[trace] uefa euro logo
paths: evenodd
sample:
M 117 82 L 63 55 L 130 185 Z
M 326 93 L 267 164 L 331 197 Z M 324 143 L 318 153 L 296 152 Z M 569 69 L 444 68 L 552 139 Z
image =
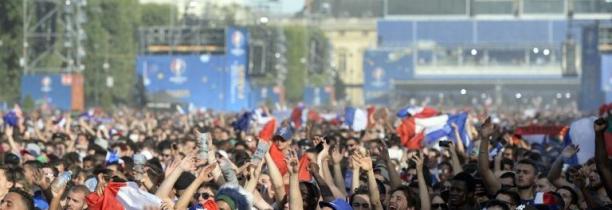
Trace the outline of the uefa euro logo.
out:
M 373 82 L 373 86 L 378 87 L 382 87 L 384 84 L 383 78 L 384 76 L 384 70 L 382 68 L 378 67 L 372 72 L 372 76 L 374 80 Z
M 186 63 L 183 59 L 177 58 L 176 58 L 172 60 L 170 67 L 171 72 L 175 75 L 171 77 L 170 76 L 170 81 L 174 83 L 179 84 L 184 83 L 187 79 L 183 74 L 185 73 L 186 67 Z
M 42 78 L 41 83 L 41 91 L 47 93 L 45 92 L 50 92 L 52 90 L 51 87 L 52 80 L 51 79 L 49 76 L 46 76 Z
M 244 54 L 243 43 L 244 45 L 244 38 L 245 40 L 244 34 L 240 31 L 234 31 L 231 36 L 231 38 L 232 48 L 231 53 L 236 56 L 240 56 Z

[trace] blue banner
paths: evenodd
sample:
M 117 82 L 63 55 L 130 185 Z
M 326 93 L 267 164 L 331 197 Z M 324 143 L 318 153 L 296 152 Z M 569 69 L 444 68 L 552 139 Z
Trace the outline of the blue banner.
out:
M 245 28 L 228 27 L 226 30 L 226 61 L 229 68 L 230 76 L 229 80 L 230 84 L 228 90 L 229 99 L 227 100 L 226 109 L 236 111 L 249 108 L 249 101 L 247 96 L 250 94 L 250 86 L 248 83 L 247 77 L 248 51 L 249 53 L 248 45 L 249 39 L 248 41 L 249 34 Z
M 331 105 L 331 101 L 332 99 L 331 95 L 332 91 L 334 91 L 332 86 L 328 86 L 326 87 L 306 87 L 304 91 L 304 104 L 308 106 L 324 106 Z
M 367 50 L 364 55 L 364 84 L 365 104 L 384 104 L 388 103 L 388 98 L 393 86 L 393 80 L 408 80 L 413 78 L 414 74 L 413 55 L 410 51 L 404 50 L 391 51 L 389 50 Z
M 274 105 L 280 102 L 280 97 L 279 93 L 278 88 L 263 86 L 256 86 L 258 87 L 253 87 L 250 96 L 251 103 L 250 107 L 254 108 L 259 106 L 263 104 Z
M 142 55 L 137 57 L 137 73 L 142 77 L 148 101 L 191 104 L 199 108 L 207 108 L 224 111 L 240 111 L 250 108 L 249 98 L 250 92 L 250 86 L 246 71 L 248 60 L 248 33 L 245 29 L 229 28 L 226 31 L 226 55 L 220 55 Z
M 601 56 L 601 76 L 602 90 L 606 92 L 612 92 L 612 54 L 604 54 L 602 55 Z
M 27 97 L 31 97 L 37 104 L 47 103 L 55 108 L 58 108 L 64 110 L 70 110 L 71 108 L 72 97 L 71 78 L 57 74 L 48 74 L 46 75 L 23 75 L 21 78 L 21 96 L 22 104 Z

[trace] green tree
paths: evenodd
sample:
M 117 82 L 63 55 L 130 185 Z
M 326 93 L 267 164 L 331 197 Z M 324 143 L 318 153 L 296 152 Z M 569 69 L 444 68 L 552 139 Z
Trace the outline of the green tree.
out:
M 86 80 L 86 93 L 89 105 L 101 105 L 106 108 L 110 108 L 114 104 L 129 104 L 135 80 L 135 60 L 137 52 L 137 28 L 139 27 L 141 18 L 140 14 L 139 5 L 137 0 L 89 0 L 87 10 L 88 22 L 86 23 L 85 30 L 88 36 L 86 47 L 88 53 L 85 60 L 86 68 L 84 73 Z M 115 80 L 113 87 L 106 87 L 106 81 L 107 77 L 111 77 Z M 103 68 L 107 64 L 109 68 Z
M 285 35 L 288 43 L 287 56 L 288 63 L 287 66 L 287 76 L 284 84 L 286 89 L 286 96 L 289 102 L 298 102 L 303 100 L 303 94 L 305 86 L 306 70 L 305 60 L 307 49 L 304 47 L 307 39 L 306 30 L 305 26 L 287 26 L 285 29 Z
M 176 8 L 172 5 L 168 4 L 141 4 L 140 7 L 140 22 L 141 20 L 140 27 L 153 26 L 157 26 L 170 25 L 174 19 L 177 12 Z
M 0 101 L 13 102 L 17 102 L 19 97 L 21 68 L 19 62 L 22 50 L 22 7 L 22 0 L 5 0 L 0 5 L 0 91 Z

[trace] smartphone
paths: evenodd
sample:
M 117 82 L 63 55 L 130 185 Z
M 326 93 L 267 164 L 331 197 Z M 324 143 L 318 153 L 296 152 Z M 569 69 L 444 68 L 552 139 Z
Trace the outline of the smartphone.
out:
M 439 141 L 439 146 L 442 147 L 449 147 L 449 146 L 451 143 L 451 141 L 445 140 L 443 141 Z
M 271 145 L 270 144 L 268 141 L 259 141 L 255 152 L 253 156 L 251 158 L 251 163 L 257 165 L 265 158 L 264 156 L 268 151 Z
M 211 138 L 211 137 L 210 133 L 206 132 L 207 133 L 200 133 L 199 137 L 198 138 L 199 158 L 202 160 L 207 160 L 208 158 L 209 147 L 208 142 Z

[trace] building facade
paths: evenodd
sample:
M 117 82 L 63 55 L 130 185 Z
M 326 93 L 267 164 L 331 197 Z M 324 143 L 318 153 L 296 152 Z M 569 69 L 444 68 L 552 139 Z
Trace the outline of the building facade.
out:
M 332 67 L 335 67 L 345 87 L 347 102 L 353 105 L 362 105 L 366 102 L 363 97 L 363 86 L 364 82 L 363 69 L 363 56 L 365 51 L 370 48 L 375 48 L 377 40 L 376 23 L 376 19 L 332 19 L 321 22 L 321 27 L 332 46 L 333 57 L 332 62 Z

